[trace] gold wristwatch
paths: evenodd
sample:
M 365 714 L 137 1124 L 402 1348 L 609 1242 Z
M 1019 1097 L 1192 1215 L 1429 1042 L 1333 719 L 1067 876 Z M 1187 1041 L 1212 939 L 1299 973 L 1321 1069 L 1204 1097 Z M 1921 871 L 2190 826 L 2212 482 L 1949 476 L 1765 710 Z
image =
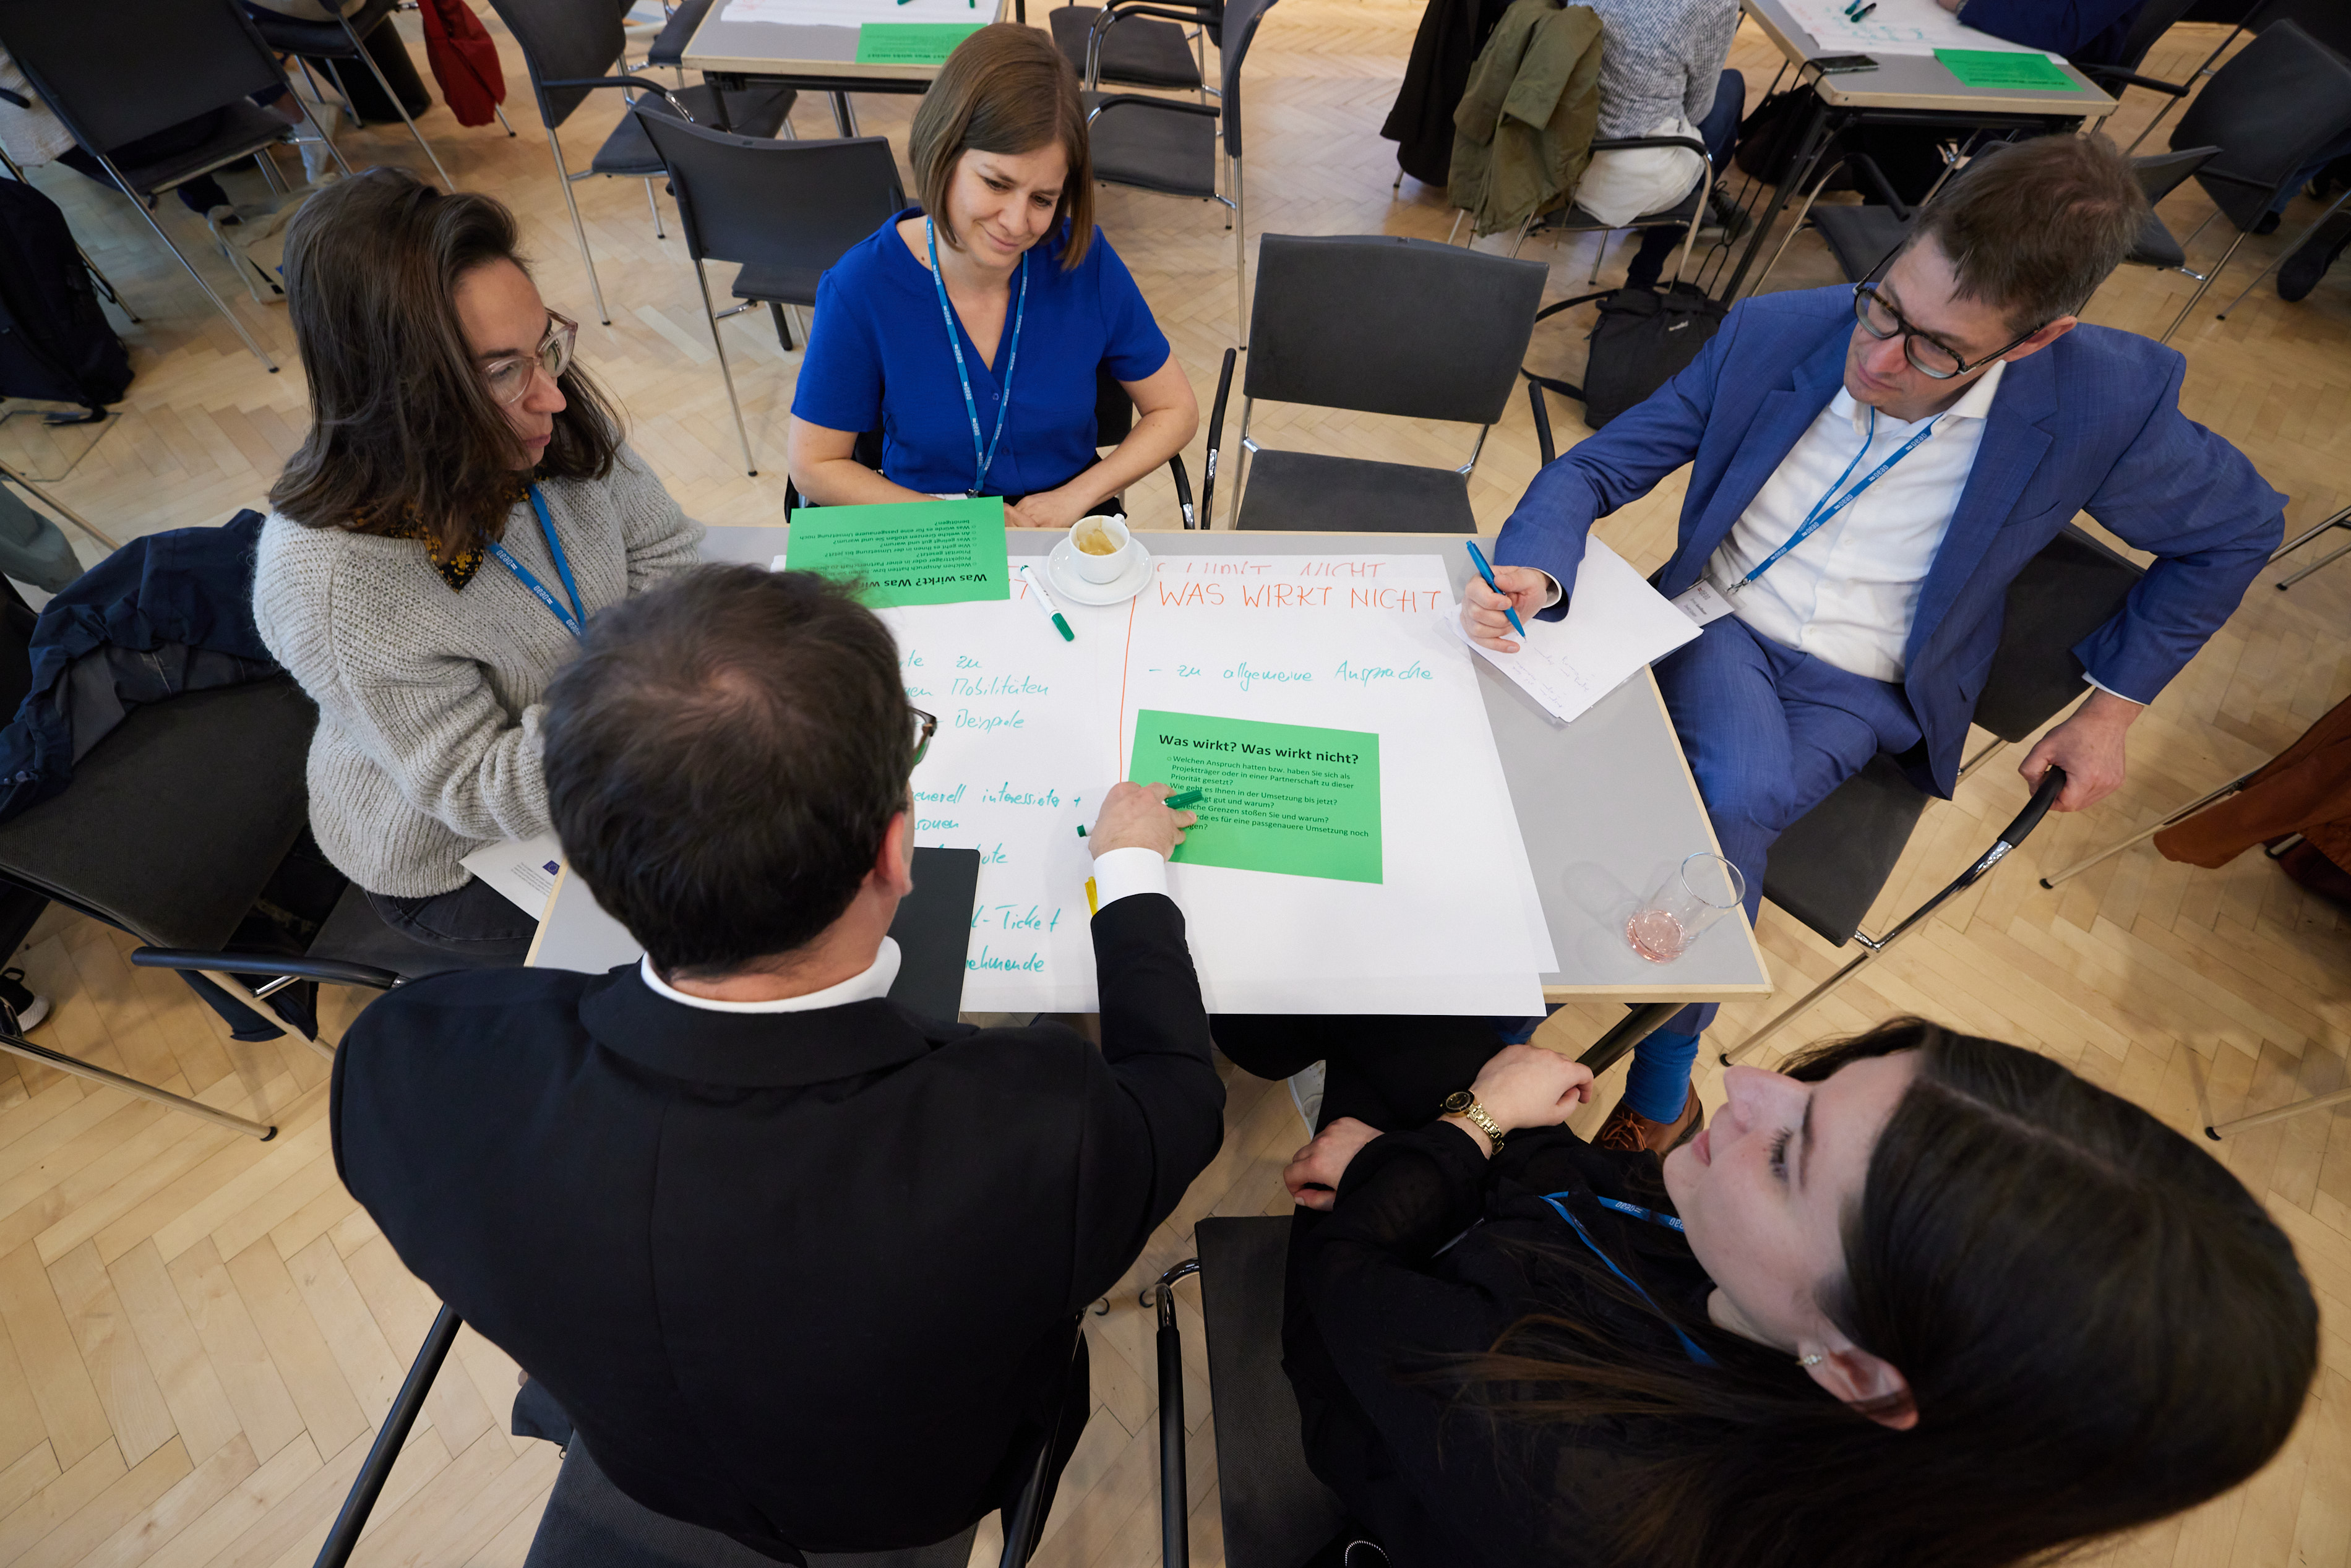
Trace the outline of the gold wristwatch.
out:
M 1499 1153 L 1505 1143 L 1504 1131 L 1475 1099 L 1469 1091 L 1464 1089 L 1450 1095 L 1441 1103 L 1440 1113 L 1460 1115 L 1479 1128 L 1490 1140 L 1494 1152 Z

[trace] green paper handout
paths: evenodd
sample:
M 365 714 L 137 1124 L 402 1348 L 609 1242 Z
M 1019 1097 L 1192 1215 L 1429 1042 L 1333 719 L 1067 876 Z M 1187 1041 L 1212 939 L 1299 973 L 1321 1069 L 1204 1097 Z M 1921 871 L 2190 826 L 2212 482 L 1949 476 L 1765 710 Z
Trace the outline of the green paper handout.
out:
M 1009 598 L 1006 528 L 1001 497 L 978 497 L 883 505 L 800 508 L 793 513 L 784 563 L 787 570 L 814 571 L 840 581 L 862 583 L 862 601 L 875 609 Z
M 1180 862 L 1372 883 L 1384 882 L 1378 735 L 1370 733 L 1149 710 L 1138 711 L 1129 778 L 1206 793 L 1191 809 L 1200 820 L 1171 858 Z
M 865 23 L 860 26 L 855 62 L 864 64 L 938 65 L 966 38 L 977 30 L 980 24 L 894 23 Z
M 1937 49 L 1934 56 L 1966 87 L 2014 89 L 2045 89 L 2080 91 L 2081 86 L 2067 77 L 2045 54 L 2028 51 Z

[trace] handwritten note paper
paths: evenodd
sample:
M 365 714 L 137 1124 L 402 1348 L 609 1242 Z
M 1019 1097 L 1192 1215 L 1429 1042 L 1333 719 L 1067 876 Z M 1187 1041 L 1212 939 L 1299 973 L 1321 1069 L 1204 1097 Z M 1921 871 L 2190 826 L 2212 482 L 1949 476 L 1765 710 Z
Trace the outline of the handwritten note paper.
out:
M 1171 858 L 1176 863 L 1222 866 L 1281 874 L 1375 883 L 1382 881 L 1378 734 L 1145 710 L 1138 714 L 1129 778 L 1206 792 L 1193 810 L 1199 821 Z
M 530 839 L 486 845 L 462 858 L 461 863 L 489 886 L 536 919 L 542 916 L 562 866 L 562 850 L 552 831 Z
M 1589 538 L 1566 616 L 1553 622 L 1529 616 L 1517 653 L 1499 653 L 1478 646 L 1475 651 L 1562 722 L 1572 722 L 1644 666 L 1697 637 L 1700 631 L 1598 538 Z
M 840 580 L 861 583 L 862 601 L 873 609 L 1006 599 L 1009 591 L 1002 498 L 982 497 L 888 505 L 809 508 L 795 513 L 785 556 L 775 560 L 777 570 L 811 570 Z

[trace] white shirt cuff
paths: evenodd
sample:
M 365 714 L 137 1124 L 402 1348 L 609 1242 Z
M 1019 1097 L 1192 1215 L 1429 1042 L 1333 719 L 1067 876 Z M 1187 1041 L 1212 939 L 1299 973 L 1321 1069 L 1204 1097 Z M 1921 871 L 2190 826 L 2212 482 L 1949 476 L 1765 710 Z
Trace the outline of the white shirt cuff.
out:
M 2144 701 L 2119 692 L 2099 681 L 2094 676 L 2085 672 L 2084 676 L 2085 682 L 2098 690 L 2112 695 L 2140 706 L 2147 706 Z
M 1096 857 L 1093 863 L 1097 913 L 1123 897 L 1142 894 L 1167 894 L 1166 861 L 1156 851 L 1138 846 L 1109 851 Z
M 1556 579 L 1547 572 L 1543 572 L 1543 577 L 1548 586 L 1546 597 L 1542 608 L 1547 609 L 1557 605 L 1563 596 L 1562 587 Z

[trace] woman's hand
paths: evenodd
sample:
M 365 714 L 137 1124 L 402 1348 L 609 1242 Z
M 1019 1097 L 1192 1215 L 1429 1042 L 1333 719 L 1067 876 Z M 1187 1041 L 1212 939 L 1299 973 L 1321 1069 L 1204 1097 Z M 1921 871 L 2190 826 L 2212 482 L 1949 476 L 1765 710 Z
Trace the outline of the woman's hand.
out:
M 1350 1162 L 1364 1146 L 1382 1134 L 1381 1131 L 1350 1116 L 1335 1119 L 1295 1155 L 1283 1172 L 1283 1182 L 1297 1205 L 1320 1211 L 1329 1211 L 1335 1201 L 1335 1191 Z
M 1054 490 L 1031 494 L 1016 505 L 1008 503 L 1006 507 L 1007 526 L 1013 528 L 1065 529 L 1090 513 L 1092 503 L 1066 486 Z
M 1504 1131 L 1563 1124 L 1575 1107 L 1589 1101 L 1593 1074 L 1587 1067 L 1562 1054 L 1528 1044 L 1508 1045 L 1482 1067 L 1469 1091 L 1477 1104 Z M 1485 1134 L 1464 1118 L 1448 1115 L 1484 1145 L 1489 1143 Z

